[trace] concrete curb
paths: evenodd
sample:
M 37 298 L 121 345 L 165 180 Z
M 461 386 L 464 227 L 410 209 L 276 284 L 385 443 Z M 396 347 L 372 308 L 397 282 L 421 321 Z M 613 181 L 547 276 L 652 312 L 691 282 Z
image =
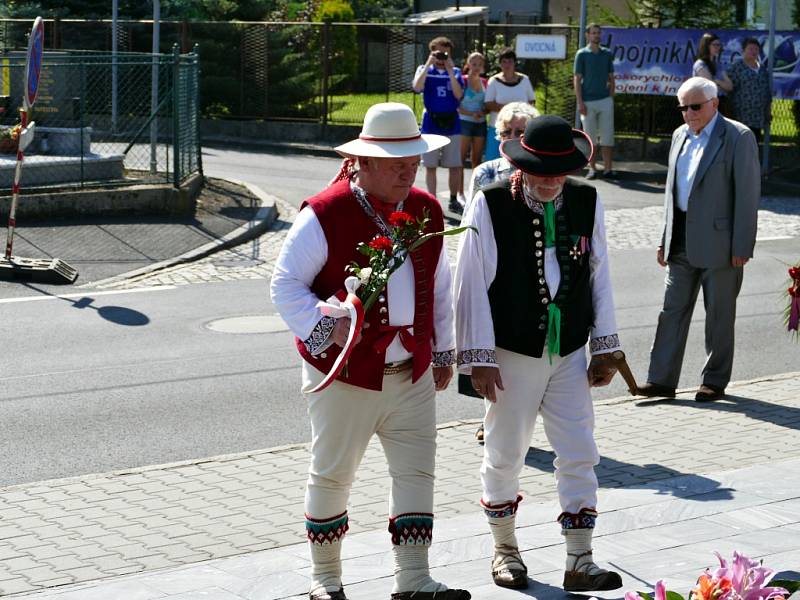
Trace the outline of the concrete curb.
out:
M 40 481 L 35 484 L 42 487 L 63 485 L 73 482 L 117 477 L 161 470 L 167 470 L 207 463 L 218 463 L 229 462 L 249 457 L 271 454 L 279 454 L 303 448 L 309 444 L 307 442 L 282 445 L 264 449 L 206 457 L 111 471 L 104 473 L 94 473 Z M 800 378 L 800 371 L 796 371 L 733 382 L 729 383 L 729 388 L 743 386 L 755 383 L 774 381 L 781 381 L 794 378 Z M 595 406 L 609 406 L 638 401 L 653 400 L 642 397 L 621 396 L 595 402 Z M 463 419 L 437 424 L 437 430 L 451 429 L 466 425 L 474 425 L 483 421 L 479 418 L 474 419 Z M 31 481 L 14 485 L 3 487 L 3 491 L 12 491 L 17 489 L 30 487 Z M 677 389 L 677 394 L 691 392 L 696 388 Z
M 336 158 L 341 158 L 332 145 L 295 142 L 278 142 L 266 140 L 254 140 L 224 136 L 203 137 L 204 147 L 221 148 L 229 150 L 238 148 L 268 150 L 288 154 L 301 154 L 321 157 Z
M 258 199 L 260 206 L 255 216 L 251 220 L 220 238 L 211 241 L 199 247 L 174 257 L 131 271 L 102 280 L 81 285 L 80 288 L 96 288 L 107 287 L 125 281 L 132 281 L 162 270 L 182 264 L 190 263 L 225 249 L 237 246 L 266 232 L 272 225 L 279 215 L 277 207 L 276 197 L 268 194 L 255 185 L 240 180 L 228 178 L 214 178 L 244 187 Z

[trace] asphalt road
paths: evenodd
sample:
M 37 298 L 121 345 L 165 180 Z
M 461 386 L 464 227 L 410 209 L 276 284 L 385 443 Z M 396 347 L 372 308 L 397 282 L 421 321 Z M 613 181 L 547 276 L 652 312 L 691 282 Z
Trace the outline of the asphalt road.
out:
M 204 169 L 207 175 L 218 177 L 226 177 L 247 181 L 297 206 L 305 199 L 319 192 L 338 171 L 341 159 L 309 155 L 271 152 L 267 156 L 263 149 L 204 147 L 203 156 Z M 663 177 L 656 165 L 649 163 L 625 163 L 618 166 L 623 170 L 623 179 L 613 183 L 600 179 L 593 182 L 599 190 L 606 209 L 631 208 L 663 204 Z M 443 169 L 438 169 L 438 190 L 441 194 L 447 190 L 447 172 Z M 424 168 L 420 167 L 416 181 L 417 188 L 426 189 Z M 471 169 L 465 169 L 465 185 L 468 185 Z
M 299 361 L 287 330 L 270 333 L 222 333 L 208 329 L 209 322 L 232 317 L 275 314 L 268 300 L 266 280 L 251 280 L 200 284 L 167 289 L 101 295 L 88 292 L 65 299 L 1 301 L 3 354 L 0 382 L 0 423 L 4 423 L 0 446 L 0 486 L 264 448 L 309 440 L 304 401 L 299 392 Z M 798 349 L 781 328 L 779 293 L 774 282 L 781 281 L 783 264 L 798 245 L 792 240 L 764 243 L 757 265 L 749 268 L 739 303 L 738 350 L 734 380 L 796 370 Z M 621 336 L 637 377 L 642 378 L 661 300 L 661 273 L 645 250 L 611 253 Z M 439 396 L 439 422 L 482 416 L 481 403 L 450 390 Z M 696 385 L 703 359 L 702 310 L 698 308 L 689 339 L 682 386 Z M 620 379 L 596 392 L 596 398 L 614 397 L 625 393 Z
M 0 337 L 3 341 L 0 362 L 0 486 L 245 451 L 309 440 L 304 401 L 299 392 L 299 360 L 286 330 L 263 333 L 223 333 L 210 329 L 208 324 L 225 318 L 274 315 L 265 279 L 198 284 L 168 289 L 104 293 L 65 288 L 59 293 L 75 295 L 67 298 L 46 297 L 34 287 L 28 287 L 30 299 L 0 294 Z M 760 242 L 756 259 L 747 268 L 739 305 L 737 356 L 733 377 L 740 380 L 798 369 L 798 349 L 782 328 L 784 264 L 797 260 L 798 239 Z M 620 334 L 635 374 L 642 381 L 663 292 L 663 271 L 654 263 L 652 250 L 623 250 L 610 253 Z M 266 155 L 253 152 L 209 149 L 205 158 L 207 174 L 247 180 L 295 204 L 319 190 L 336 171 L 336 161 L 328 158 Z M 694 317 L 685 359 L 681 386 L 696 386 L 704 355 L 701 301 Z M 481 417 L 483 409 L 479 400 L 459 396 L 453 388 L 440 395 L 438 421 Z M 609 208 L 661 204 L 659 189 L 620 192 L 617 186 L 603 182 L 598 185 Z M 597 399 L 624 395 L 623 382 L 617 378 L 611 386 L 597 391 Z

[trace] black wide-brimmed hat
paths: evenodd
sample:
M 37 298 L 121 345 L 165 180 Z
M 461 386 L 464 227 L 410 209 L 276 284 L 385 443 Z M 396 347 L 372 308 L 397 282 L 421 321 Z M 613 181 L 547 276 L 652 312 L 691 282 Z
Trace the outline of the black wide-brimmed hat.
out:
M 569 174 L 582 168 L 590 161 L 593 151 L 592 141 L 584 132 L 572 128 L 566 120 L 558 116 L 546 115 L 534 118 L 528 122 L 523 137 L 504 141 L 500 146 L 500 152 L 516 167 L 525 173 L 543 176 L 557 176 Z

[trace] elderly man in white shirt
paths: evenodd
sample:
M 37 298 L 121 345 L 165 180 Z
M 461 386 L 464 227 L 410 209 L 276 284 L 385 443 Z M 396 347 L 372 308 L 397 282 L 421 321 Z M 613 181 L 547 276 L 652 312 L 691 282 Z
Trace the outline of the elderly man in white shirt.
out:
M 593 467 L 600 461 L 593 435 L 594 417 L 589 385 L 608 385 L 622 355 L 616 327 L 608 264 L 602 206 L 594 188 L 565 177 L 586 165 L 593 150 L 589 138 L 559 117 L 543 116 L 529 121 L 522 138 L 503 142 L 500 152 L 519 170 L 510 180 L 486 187 L 476 194 L 461 224 L 477 227 L 479 235 L 468 231 L 460 244 L 455 275 L 457 344 L 459 372 L 470 374 L 473 386 L 486 400 L 484 456 L 481 471 L 483 491 L 481 500 L 496 546 L 491 572 L 496 585 L 517 589 L 527 588 L 528 579 L 515 534 L 515 516 L 520 501 L 519 478 L 537 416 L 541 413 L 545 432 L 555 452 L 555 474 L 562 513 L 558 517 L 566 543 L 565 591 L 614 590 L 622 585 L 619 574 L 599 568 L 593 560 L 591 542 L 596 517 L 597 481 Z M 587 376 L 586 345 L 589 341 L 592 357 Z
M 705 343 L 707 358 L 702 370 L 702 382 L 694 397 L 699 403 L 722 399 L 732 374 L 734 351 L 734 331 L 737 298 L 743 281 L 743 267 L 753 255 L 756 238 L 758 205 L 760 197 L 760 169 L 755 135 L 747 126 L 718 114 L 717 85 L 702 77 L 692 77 L 678 88 L 677 97 L 685 124 L 674 131 L 670 150 L 662 238 L 656 252 L 656 259 L 667 271 L 664 301 L 651 351 L 647 383 L 639 388 L 639 394 L 650 397 L 674 397 L 679 382 L 685 347 L 694 306 L 701 286 L 706 310 Z
M 271 285 L 271 298 L 294 334 L 303 362 L 303 389 L 308 392 L 308 410 L 312 428 L 311 461 L 305 501 L 306 527 L 312 564 L 311 600 L 347 600 L 342 583 L 341 544 L 348 527 L 347 500 L 356 471 L 373 434 L 380 438 L 392 479 L 388 522 L 395 562 L 393 600 L 470 600 L 466 590 L 450 589 L 430 577 L 427 553 L 432 540 L 434 466 L 436 439 L 435 392 L 446 388 L 452 376 L 455 359 L 450 267 L 440 237 L 435 237 L 413 250 L 390 276 L 373 307 L 366 307 L 359 339 L 348 318 L 336 318 L 321 311 L 342 297 L 347 266 L 354 263 L 366 268 L 367 257 L 357 250 L 360 243 L 391 249 L 405 241 L 397 236 L 396 222 L 425 223 L 424 233 L 443 232 L 443 215 L 439 203 L 430 194 L 412 187 L 422 153 L 444 146 L 449 139 L 436 135 L 421 135 L 411 108 L 397 103 L 379 103 L 368 110 L 360 137 L 336 149 L 347 158 L 336 180 L 326 190 L 304 202 L 278 257 Z M 316 391 L 342 363 L 336 359 L 356 339 L 346 366 L 326 388 Z

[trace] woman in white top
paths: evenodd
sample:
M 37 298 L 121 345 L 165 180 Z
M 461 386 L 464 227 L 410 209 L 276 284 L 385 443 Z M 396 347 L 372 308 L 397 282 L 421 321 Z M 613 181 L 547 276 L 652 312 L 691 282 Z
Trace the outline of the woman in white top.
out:
M 723 92 L 729 92 L 733 90 L 733 84 L 720 63 L 720 58 L 722 50 L 722 43 L 718 36 L 712 33 L 705 33 L 701 38 L 698 49 L 697 59 L 693 65 L 692 75 L 706 78 L 713 81 Z
M 492 160 L 500 157 L 499 150 L 499 139 L 496 134 L 495 124 L 498 112 L 506 104 L 512 102 L 527 102 L 533 104 L 535 100 L 535 95 L 530 79 L 525 75 L 515 71 L 516 63 L 516 55 L 513 49 L 505 48 L 498 56 L 501 71 L 490 78 L 485 97 L 485 110 L 489 111 L 489 119 L 486 149 L 484 156 L 484 160 Z

